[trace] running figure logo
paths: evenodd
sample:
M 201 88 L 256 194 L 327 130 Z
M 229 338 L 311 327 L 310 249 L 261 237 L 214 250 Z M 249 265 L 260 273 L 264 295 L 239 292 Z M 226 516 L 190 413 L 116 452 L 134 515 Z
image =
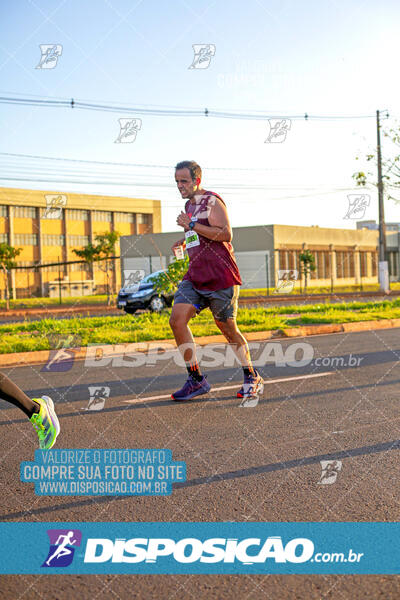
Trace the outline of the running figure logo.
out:
M 50 541 L 50 546 L 47 558 L 41 566 L 44 567 L 65 567 L 71 564 L 74 556 L 75 548 L 80 546 L 82 537 L 82 534 L 80 530 L 57 529 L 46 530 Z
M 84 410 L 97 411 L 102 410 L 104 407 L 106 398 L 109 398 L 110 394 L 110 388 L 106 386 L 88 386 L 90 397 L 88 405 Z
M 348 211 L 344 217 L 344 219 L 361 219 L 365 216 L 366 209 L 370 204 L 370 196 L 367 194 L 360 195 L 358 194 L 351 194 L 347 196 L 349 203 Z
M 38 65 L 37 64 L 36 69 L 52 69 L 56 67 L 58 60 L 59 56 L 61 56 L 63 48 L 61 44 L 40 44 L 41 58 Z
M 73 334 L 60 336 L 56 334 L 49 334 L 48 337 L 50 347 L 54 347 L 55 349 L 50 350 L 47 363 L 42 367 L 41 372 L 65 372 L 70 370 L 73 366 L 75 356 L 74 352 L 71 348 L 77 347 L 81 346 L 81 337 Z
M 298 270 L 278 270 L 278 282 L 275 290 L 273 291 L 276 293 L 291 293 L 294 287 L 294 285 L 298 278 Z
M 192 63 L 189 67 L 189 69 L 206 69 L 210 66 L 211 58 L 215 55 L 216 47 L 214 44 L 193 44 L 194 57 Z
M 291 127 L 291 119 L 269 119 L 269 133 L 265 143 L 281 143 L 285 141 L 287 134 Z
M 118 137 L 114 143 L 133 143 L 136 139 L 137 133 L 141 128 L 142 124 L 142 120 L 138 118 L 130 119 L 124 118 L 119 119 L 120 131 Z
M 339 472 L 342 468 L 342 461 L 336 460 L 321 460 L 320 462 L 322 471 L 320 479 L 317 484 L 333 484 L 336 480 Z
M 42 216 L 43 219 L 62 219 L 62 209 L 66 207 L 67 201 L 67 196 L 63 194 L 55 195 L 57 194 L 45 194 L 46 204 L 46 208 Z
M 124 287 L 135 287 L 139 288 L 139 284 L 142 279 L 143 279 L 145 275 L 145 271 L 141 269 L 130 269 L 126 270 L 125 268 L 124 273 Z

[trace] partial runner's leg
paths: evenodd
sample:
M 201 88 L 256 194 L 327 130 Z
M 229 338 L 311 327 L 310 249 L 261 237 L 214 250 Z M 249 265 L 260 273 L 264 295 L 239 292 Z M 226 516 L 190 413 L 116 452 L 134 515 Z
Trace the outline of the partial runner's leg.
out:
M 196 355 L 196 350 L 193 336 L 189 327 L 188 326 L 190 319 L 194 317 L 196 313 L 196 308 L 190 304 L 179 303 L 174 305 L 171 312 L 169 323 L 173 332 L 179 350 L 185 362 L 189 374 L 195 379 L 199 381 L 202 378 Z
M 171 313 L 170 322 L 178 348 L 185 362 L 189 375 L 188 379 L 182 388 L 172 394 L 172 400 L 179 401 L 190 400 L 196 396 L 208 393 L 211 389 L 206 377 L 201 374 L 196 355 L 195 345 L 192 334 L 188 326 L 188 322 L 196 313 L 196 309 L 193 305 L 184 303 L 178 303 L 173 306 Z
M 30 419 L 33 413 L 38 413 L 40 409 L 40 405 L 31 399 L 14 383 L 4 374 L 0 373 L 0 398 L 13 404 L 22 410 L 28 417 Z
M 237 327 L 236 319 L 229 318 L 224 321 L 214 319 L 216 324 L 231 346 L 244 370 L 246 369 L 245 374 L 252 375 L 256 375 L 252 363 L 249 348 L 246 340 Z
M 31 399 L 14 383 L 5 375 L 0 372 L 0 398 L 20 408 L 29 418 L 39 438 L 39 446 L 42 450 L 51 448 L 55 444 L 56 438 L 60 430 L 59 422 L 54 407 L 52 400 L 47 396 L 35 399 Z
M 251 359 L 249 348 L 246 340 L 237 327 L 236 319 L 229 318 L 224 321 L 215 320 L 217 325 L 232 347 L 242 366 L 244 377 L 244 382 L 242 387 L 237 393 L 237 397 L 242 398 L 249 398 L 258 397 L 258 394 L 262 394 L 264 387 L 264 383 L 262 378 L 258 372 L 254 369 Z

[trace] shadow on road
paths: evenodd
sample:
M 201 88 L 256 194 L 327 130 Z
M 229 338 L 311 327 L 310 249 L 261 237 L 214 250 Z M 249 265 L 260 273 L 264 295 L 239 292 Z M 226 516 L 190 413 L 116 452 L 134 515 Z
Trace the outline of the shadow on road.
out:
M 221 481 L 241 478 L 299 467 L 312 464 L 318 463 L 322 460 L 340 460 L 342 459 L 373 454 L 400 449 L 400 439 L 388 442 L 384 442 L 377 444 L 350 449 L 326 454 L 322 454 L 279 462 L 266 464 L 238 470 L 196 478 L 180 483 L 173 484 L 173 489 L 194 487 L 200 485 L 206 485 Z M 125 500 L 127 496 L 104 496 L 100 497 L 92 497 L 89 499 L 72 501 L 61 504 L 48 506 L 26 511 L 21 511 L 0 515 L 0 520 L 15 519 L 30 515 L 34 515 L 55 513 L 60 510 L 68 509 L 106 503 L 111 501 Z

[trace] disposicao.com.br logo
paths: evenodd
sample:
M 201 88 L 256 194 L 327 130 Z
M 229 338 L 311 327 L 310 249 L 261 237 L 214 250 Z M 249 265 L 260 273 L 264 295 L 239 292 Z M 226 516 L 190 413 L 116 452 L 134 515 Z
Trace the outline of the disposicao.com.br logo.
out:
M 314 552 L 314 545 L 312 541 L 306 538 L 295 538 L 289 541 L 284 545 L 280 536 L 271 536 L 264 540 L 260 538 L 246 538 L 241 540 L 234 538 L 211 538 L 203 540 L 196 538 L 184 538 L 177 541 L 169 538 L 137 538 L 125 539 L 91 538 L 87 540 L 84 558 L 84 563 L 104 563 L 110 561 L 114 563 L 154 563 L 168 556 L 178 563 L 233 563 L 237 561 L 246 564 L 264 563 L 268 559 L 272 559 L 277 563 L 302 563 L 310 560 Z
M 136 523 L 127 525 L 106 523 L 87 523 L 87 535 L 81 530 L 71 528 L 47 530 L 50 541 L 50 548 L 40 569 L 52 567 L 67 567 L 66 572 L 75 573 L 183 573 L 191 574 L 202 573 L 328 573 L 362 572 L 365 567 L 365 555 L 350 548 L 340 548 L 334 536 L 321 538 L 321 533 L 317 531 L 316 536 L 274 531 L 256 534 L 265 527 L 261 524 L 250 524 L 250 530 L 246 535 L 243 524 L 206 524 L 205 531 L 203 523 L 180 524 L 176 523 Z

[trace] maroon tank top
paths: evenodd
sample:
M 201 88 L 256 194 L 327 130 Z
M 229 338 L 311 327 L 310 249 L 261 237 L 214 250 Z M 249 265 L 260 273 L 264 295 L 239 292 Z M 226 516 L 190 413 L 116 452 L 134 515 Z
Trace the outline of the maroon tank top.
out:
M 242 281 L 240 275 L 234 254 L 232 244 L 229 242 L 214 241 L 199 234 L 198 233 L 200 244 L 187 249 L 190 261 L 188 270 L 182 280 L 190 280 L 196 289 L 201 290 L 214 291 L 227 288 L 236 285 L 241 285 Z M 209 212 L 211 207 L 210 199 L 214 196 L 226 204 L 219 195 L 209 191 L 205 191 L 201 198 L 200 202 L 193 204 L 188 200 L 185 205 L 185 211 L 191 218 L 195 218 L 199 224 L 210 226 L 208 219 Z

